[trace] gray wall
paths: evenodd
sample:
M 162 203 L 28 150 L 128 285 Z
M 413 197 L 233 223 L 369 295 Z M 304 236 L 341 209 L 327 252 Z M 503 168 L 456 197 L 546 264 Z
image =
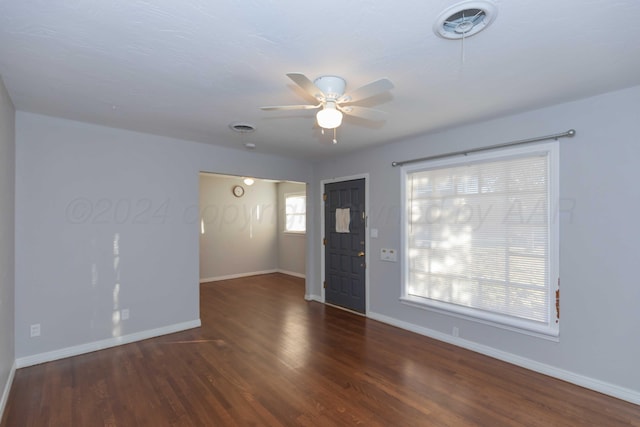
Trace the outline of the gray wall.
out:
M 199 316 L 198 300 L 199 171 L 211 171 L 236 175 L 252 174 L 266 178 L 307 182 L 311 164 L 253 152 L 229 149 L 26 113 L 18 111 L 16 119 L 16 281 L 15 310 L 16 354 L 19 358 L 197 320 Z M 29 324 L 41 323 L 42 336 L 29 339 Z M 131 314 L 128 320 L 118 320 L 116 311 L 127 308 Z
M 14 220 L 15 202 L 15 115 L 13 104 L 0 77 L 0 419 L 8 393 L 8 382 L 15 358 L 14 343 L 14 297 L 15 287 L 14 264 L 15 254 L 14 250 L 15 224 Z
M 370 316 L 440 337 L 450 337 L 454 325 L 460 330 L 459 344 L 493 351 L 494 355 L 526 362 L 535 368 L 552 367 L 576 382 L 591 379 L 587 386 L 640 396 L 640 344 L 636 330 L 640 320 L 640 291 L 636 278 L 637 251 L 632 240 L 640 231 L 635 213 L 640 204 L 636 159 L 640 157 L 638 106 L 640 102 L 640 86 L 567 104 L 462 127 L 375 148 L 315 165 L 257 153 L 228 149 L 18 112 L 16 123 L 16 191 L 15 348 L 18 358 L 198 318 L 198 172 L 204 171 L 311 183 L 308 187 L 307 242 L 307 299 L 321 297 L 320 180 L 369 173 L 369 225 L 379 230 L 379 237 L 368 242 Z M 558 343 L 399 304 L 401 263 L 380 262 L 375 255 L 383 247 L 400 248 L 399 206 L 400 170 L 390 166 L 390 162 L 562 131 L 572 127 L 578 131 L 576 138 L 561 140 L 561 208 L 566 211 L 560 218 L 562 297 L 562 321 Z M 130 309 L 131 319 L 114 323 L 114 306 Z M 42 337 L 29 339 L 29 324 L 42 323 Z M 3 181 L 2 195 L 12 191 Z M 11 256 L 10 247 L 1 248 Z
M 306 234 L 288 233 L 284 233 L 286 218 L 285 211 L 286 207 L 285 202 L 285 194 L 292 193 L 306 193 L 306 184 L 284 182 L 278 184 L 278 247 L 278 266 L 280 270 L 300 276 L 305 276 L 306 256 L 306 245 L 307 243 Z
M 369 276 L 370 316 L 439 337 L 451 337 L 453 327 L 459 327 L 460 338 L 451 341 L 478 348 L 501 357 L 554 373 L 579 383 L 599 387 L 640 402 L 640 340 L 638 336 L 640 291 L 637 272 L 638 258 L 637 238 L 640 234 L 640 223 L 637 218 L 640 207 L 640 170 L 638 166 L 640 125 L 640 86 L 629 89 L 526 113 L 461 127 L 436 134 L 418 137 L 324 162 L 317 167 L 314 180 L 370 173 L 370 228 L 379 229 L 379 239 L 369 239 Z M 565 211 L 560 217 L 561 322 L 559 343 L 404 305 L 399 302 L 401 281 L 401 263 L 380 262 L 377 255 L 382 247 L 400 248 L 400 168 L 391 168 L 391 161 L 415 158 L 565 131 L 571 128 L 577 129 L 577 137 L 560 140 L 560 209 Z M 312 266 L 314 279 L 308 281 L 308 289 L 317 299 L 321 294 L 320 253 L 316 247 Z M 314 184 L 311 188 L 313 200 L 319 200 L 320 186 Z M 315 243 L 319 246 L 320 224 L 318 220 L 314 225 Z
M 251 187 L 244 184 L 241 177 L 221 177 L 209 174 L 200 174 L 200 211 L 205 233 L 200 235 L 200 280 L 204 281 L 276 270 L 278 266 L 277 202 L 276 183 L 257 179 Z M 239 198 L 233 195 L 231 190 L 236 184 L 245 187 L 245 195 Z

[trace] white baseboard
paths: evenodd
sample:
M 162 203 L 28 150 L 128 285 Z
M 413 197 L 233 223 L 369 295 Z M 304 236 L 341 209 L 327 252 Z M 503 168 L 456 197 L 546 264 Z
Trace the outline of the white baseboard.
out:
M 111 338 L 70 347 L 29 356 L 18 358 L 15 364 L 17 368 L 21 368 L 69 357 L 130 343 L 186 330 L 201 326 L 201 320 L 195 320 L 130 334 L 118 337 Z
M 277 272 L 288 275 L 296 277 L 305 279 L 307 275 L 299 273 L 281 269 L 278 269 Z
M 201 284 L 204 283 L 217 281 L 234 279 L 239 278 L 265 274 L 269 274 L 279 272 L 279 270 L 275 269 L 270 269 L 272 270 L 267 270 L 251 272 L 235 274 L 222 276 L 218 276 L 205 278 L 201 278 L 199 281 Z
M 225 280 L 254 276 L 258 275 L 276 273 L 280 273 L 290 275 L 296 277 L 303 278 L 307 277 L 303 274 L 281 269 L 273 269 L 269 270 L 266 270 L 250 272 L 229 275 L 201 278 L 198 283 L 204 283 Z
M 15 360 L 14 362 L 8 376 L 8 377 L 6 382 L 4 388 L 2 395 L 0 399 L 0 420 L 2 420 L 7 402 L 15 374 L 17 368 Z
M 321 303 L 325 303 L 324 302 L 321 297 L 321 296 L 311 294 L 307 294 L 303 297 L 308 301 L 313 301 Z
M 368 317 L 372 319 L 441 341 L 449 343 L 479 353 L 537 372 L 575 384 L 610 396 L 636 404 L 640 404 L 640 392 L 588 377 L 506 352 L 457 337 L 450 336 L 441 332 L 399 320 L 377 313 L 369 312 Z

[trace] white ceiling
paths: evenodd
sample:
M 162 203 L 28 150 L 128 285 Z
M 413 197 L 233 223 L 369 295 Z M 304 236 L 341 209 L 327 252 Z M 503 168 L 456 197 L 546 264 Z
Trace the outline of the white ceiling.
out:
M 422 133 L 566 101 L 640 84 L 640 0 L 527 0 L 497 1 L 498 16 L 491 26 L 463 42 L 441 39 L 431 29 L 439 13 L 458 1 L 324 0 L 320 2 L 257 0 L 0 0 L 0 71 L 16 109 L 242 149 L 245 142 L 256 143 L 256 151 L 313 159 L 320 159 Z M 284 75 L 289 72 L 302 72 L 312 80 L 322 74 L 336 74 L 346 79 L 348 91 L 385 76 L 396 85 L 390 93 L 361 103 L 388 112 L 387 121 L 375 123 L 346 117 L 338 132 L 338 145 L 332 145 L 330 135 L 321 135 L 315 124 L 314 111 L 260 111 L 259 106 L 308 103 L 309 98 Z M 236 134 L 227 127 L 233 122 L 250 122 L 258 128 L 254 134 Z

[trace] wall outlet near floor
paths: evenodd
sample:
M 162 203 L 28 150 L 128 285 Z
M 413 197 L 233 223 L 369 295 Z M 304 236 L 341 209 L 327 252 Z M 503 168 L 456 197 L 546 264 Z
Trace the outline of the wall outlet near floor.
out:
M 122 309 L 121 312 L 121 320 L 128 320 L 130 316 L 129 309 Z
M 457 327 L 453 327 L 452 333 L 453 337 L 459 337 L 459 328 Z
M 30 327 L 30 336 L 31 338 L 40 336 L 41 334 L 41 325 L 39 324 L 32 324 Z

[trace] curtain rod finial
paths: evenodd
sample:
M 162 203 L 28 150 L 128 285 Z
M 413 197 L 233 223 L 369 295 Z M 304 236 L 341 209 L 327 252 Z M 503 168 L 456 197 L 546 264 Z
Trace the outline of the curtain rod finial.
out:
M 573 137 L 576 133 L 575 129 L 571 129 L 566 133 L 571 137 Z

